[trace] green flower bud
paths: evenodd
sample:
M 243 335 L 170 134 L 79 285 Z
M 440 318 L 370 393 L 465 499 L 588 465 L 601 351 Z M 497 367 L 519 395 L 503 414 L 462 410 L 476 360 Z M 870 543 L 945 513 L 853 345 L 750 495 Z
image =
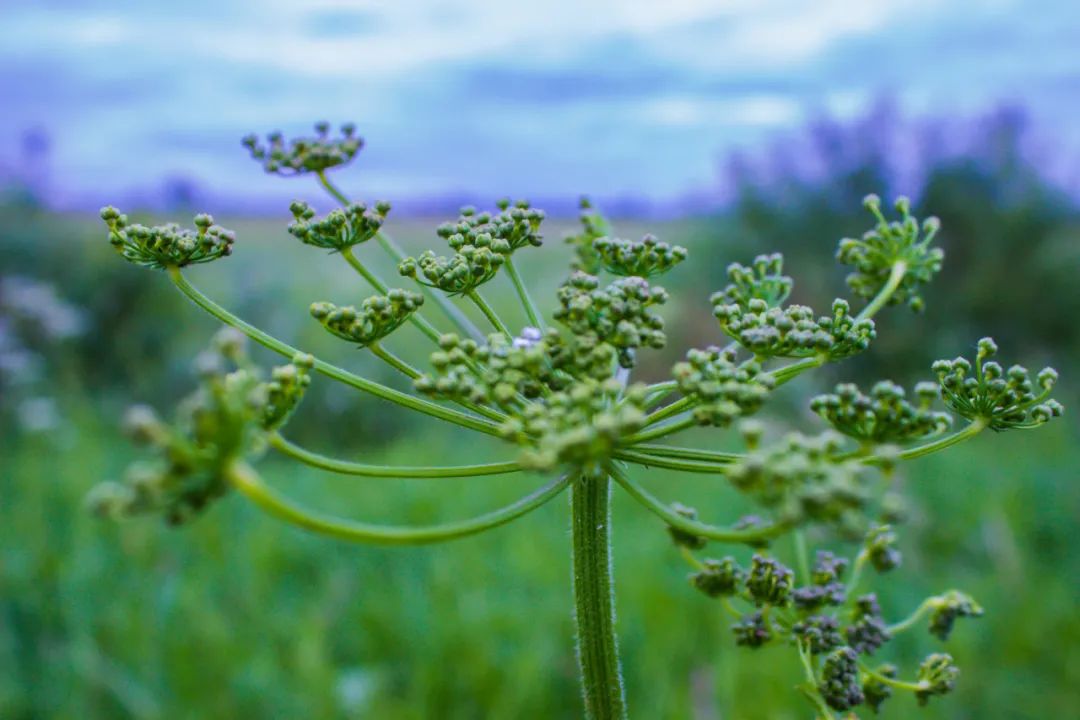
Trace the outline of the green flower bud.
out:
M 946 695 L 955 689 L 956 682 L 959 675 L 959 670 L 950 655 L 942 653 L 936 653 L 928 656 L 920 666 L 917 678 L 921 689 L 916 692 L 916 697 L 920 705 L 925 705 L 931 697 Z
M 185 229 L 173 224 L 151 227 L 128 223 L 126 217 L 110 206 L 103 209 L 101 215 L 109 228 L 109 242 L 123 257 L 132 263 L 156 269 L 174 268 L 209 262 L 231 254 L 235 236 L 232 232 L 214 224 L 209 214 L 196 216 L 196 231 Z
M 968 594 L 953 590 L 930 600 L 931 608 L 929 627 L 930 633 L 943 641 L 947 640 L 953 628 L 956 619 L 964 617 L 977 618 L 984 614 L 984 610 Z
M 745 581 L 746 573 L 731 556 L 727 556 L 720 560 L 710 559 L 705 559 L 701 570 L 690 576 L 691 583 L 699 590 L 710 597 L 729 597 L 735 595 L 740 589 Z
M 292 176 L 325 171 L 351 162 L 363 145 L 363 140 L 355 136 L 355 125 L 348 123 L 341 126 L 341 136 L 336 138 L 330 136 L 330 124 L 325 122 L 315 123 L 315 137 L 299 137 L 286 141 L 281 132 L 273 132 L 267 135 L 265 143 L 261 143 L 255 134 L 244 135 L 241 142 L 255 160 L 262 164 L 266 172 L 286 176 Z
M 672 246 L 657 240 L 653 235 L 645 235 L 641 241 L 637 242 L 608 237 L 600 237 L 592 240 L 592 248 L 598 258 L 600 264 L 610 273 L 622 276 L 647 278 L 667 272 L 686 258 L 687 250 L 680 246 Z

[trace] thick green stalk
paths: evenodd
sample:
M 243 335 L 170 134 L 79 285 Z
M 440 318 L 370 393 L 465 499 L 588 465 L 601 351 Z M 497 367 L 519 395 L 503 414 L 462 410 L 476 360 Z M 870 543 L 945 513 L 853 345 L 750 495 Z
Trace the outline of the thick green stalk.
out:
M 583 686 L 586 716 L 590 720 L 620 720 L 626 718 L 626 706 L 619 663 L 615 624 L 614 592 L 610 551 L 610 479 L 605 473 L 583 473 L 574 480 L 571 497 L 573 554 L 572 558 L 578 657 Z
M 311 466 L 339 474 L 367 477 L 396 478 L 433 479 L 471 477 L 515 473 L 523 468 L 515 461 L 457 466 L 385 466 L 352 462 L 326 456 L 306 449 L 289 441 L 276 432 L 268 436 L 268 443 L 276 450 L 287 456 Z
M 543 505 L 570 485 L 570 477 L 559 478 L 512 504 L 468 520 L 429 526 L 385 526 L 350 521 L 310 512 L 287 500 L 264 484 L 254 469 L 244 461 L 234 461 L 225 468 L 225 476 L 231 486 L 267 513 L 279 519 L 315 533 L 353 542 L 389 545 L 415 545 L 442 542 L 475 534 L 503 525 Z
M 522 279 L 517 269 L 512 255 L 507 257 L 505 265 L 507 272 L 513 283 L 530 322 L 533 326 L 542 331 L 545 329 L 543 320 Z
M 363 378 L 316 358 L 314 367 L 320 373 L 347 385 L 410 409 L 471 429 L 495 436 L 501 435 L 498 426 L 487 420 L 473 416 L 412 396 Z M 180 291 L 197 305 L 222 322 L 237 329 L 259 344 L 290 359 L 300 351 L 242 320 L 215 303 L 188 282 L 178 268 L 169 268 L 169 276 Z

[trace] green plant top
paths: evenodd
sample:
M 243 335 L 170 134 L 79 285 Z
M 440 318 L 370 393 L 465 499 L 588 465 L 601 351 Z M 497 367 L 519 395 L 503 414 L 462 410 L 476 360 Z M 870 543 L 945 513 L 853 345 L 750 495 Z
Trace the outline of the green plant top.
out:
M 959 674 L 952 656 L 934 651 L 907 673 L 877 659 L 897 635 L 924 624 L 933 640 L 948 639 L 957 620 L 985 614 L 975 600 L 954 589 L 928 598 L 906 618 L 891 623 L 873 588 L 902 566 L 896 527 L 905 519 L 897 481 L 900 464 L 971 439 L 985 430 L 1032 429 L 1061 415 L 1064 407 L 1051 396 L 1058 373 L 999 364 L 996 344 L 987 337 L 976 343 L 974 363 L 962 357 L 933 363 L 937 382 L 919 382 L 910 397 L 901 385 L 885 379 L 865 390 L 846 382 L 809 400 L 809 408 L 828 428 L 779 434 L 755 419 L 777 388 L 820 366 L 846 360 L 873 349 L 878 311 L 897 303 L 923 310 L 922 288 L 943 265 L 936 219 L 916 220 L 905 197 L 894 203 L 899 219 L 888 220 L 876 195 L 865 199 L 874 225 L 862 238 L 841 240 L 836 258 L 853 269 L 847 281 L 854 298 L 836 298 L 826 314 L 787 301 L 794 285 L 777 253 L 728 266 L 728 283 L 709 299 L 718 325 L 662 378 L 636 379 L 639 354 L 668 344 L 662 313 L 670 294 L 657 282 L 687 259 L 687 250 L 646 235 L 640 242 L 618 239 L 609 221 L 587 200 L 582 201 L 582 230 L 566 239 L 574 254 L 569 272 L 548 305 L 536 305 L 514 258 L 541 248 L 544 213 L 523 202 L 499 201 L 491 212 L 468 208 L 434 232 L 448 249 L 406 256 L 385 231 L 390 205 L 353 203 L 326 175 L 353 160 L 363 143 L 348 124 L 337 138 L 320 122 L 313 137 L 287 141 L 279 134 L 243 142 L 269 174 L 312 175 L 341 206 L 320 218 L 307 202 L 293 202 L 290 235 L 341 257 L 375 293 L 356 306 L 318 300 L 309 312 L 329 333 L 374 355 L 407 378 L 413 392 L 404 392 L 315 358 L 237 317 L 191 285 L 185 268 L 229 256 L 235 236 L 199 214 L 193 230 L 135 225 L 113 207 L 102 210 L 110 244 L 134 264 L 164 270 L 180 292 L 230 328 L 198 362 L 200 387 L 168 423 L 143 406 L 130 411 L 126 424 L 130 436 L 153 450 L 156 459 L 95 490 L 89 502 L 99 514 L 119 517 L 153 512 L 179 524 L 235 491 L 282 521 L 338 539 L 385 544 L 418 544 L 459 538 L 506 524 L 570 489 L 578 655 L 587 716 L 599 720 L 627 716 L 615 635 L 610 549 L 610 490 L 617 486 L 662 520 L 678 553 L 692 568 L 688 584 L 730 618 L 734 643 L 749 650 L 778 644 L 798 655 L 802 674 L 796 686 L 818 718 L 850 717 L 863 708 L 874 711 L 903 691 L 921 705 L 954 689 Z M 475 517 L 422 527 L 378 525 L 313 513 L 266 485 L 253 465 L 269 449 L 330 472 L 368 477 L 450 478 L 527 472 L 544 476 L 521 500 Z M 405 467 L 369 465 L 322 455 L 283 438 L 290 417 L 316 375 L 486 437 L 502 460 L 477 465 Z M 714 525 L 683 504 L 659 500 L 637 481 L 640 474 L 661 472 L 706 474 L 752 502 L 757 513 Z M 670 438 L 693 426 L 743 437 L 744 452 L 675 445 Z M 402 359 L 389 350 L 397 330 L 410 322 L 432 342 L 427 358 Z M 371 239 L 391 257 L 410 289 L 390 288 L 364 258 Z M 264 377 L 242 349 L 244 335 L 289 360 Z M 489 303 L 482 289 L 501 278 L 514 292 L 521 307 Z M 712 544 L 741 545 L 749 556 L 699 557 Z

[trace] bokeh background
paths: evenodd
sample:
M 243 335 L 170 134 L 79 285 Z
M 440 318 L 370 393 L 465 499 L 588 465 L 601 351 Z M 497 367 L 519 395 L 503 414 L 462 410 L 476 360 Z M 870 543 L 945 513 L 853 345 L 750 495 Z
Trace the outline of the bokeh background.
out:
M 114 429 L 126 403 L 142 401 L 165 411 L 192 386 L 190 360 L 216 326 L 176 294 L 163 276 L 122 263 L 108 245 L 95 210 L 110 202 L 148 222 L 210 212 L 240 235 L 234 257 L 190 272 L 193 279 L 241 315 L 300 345 L 390 384 L 401 384 L 373 360 L 325 336 L 305 311 L 312 300 L 355 302 L 367 291 L 338 259 L 298 245 L 285 231 L 289 199 L 332 207 L 312 181 L 267 177 L 237 141 L 248 130 L 305 132 L 313 120 L 356 121 L 369 146 L 337 182 L 358 199 L 394 202 L 390 232 L 412 250 L 434 245 L 433 227 L 465 204 L 526 195 L 550 212 L 548 242 L 526 269 L 541 297 L 549 297 L 569 259 L 560 237 L 573 228 L 577 194 L 590 193 L 629 238 L 649 231 L 690 248 L 693 259 L 670 277 L 678 298 L 668 312 L 672 348 L 644 359 L 641 377 L 660 379 L 682 348 L 719 339 L 706 302 L 731 261 L 783 250 L 801 301 L 820 306 L 843 291 L 843 273 L 831 260 L 836 240 L 868 227 L 859 199 L 868 192 L 911 195 L 919 212 L 941 216 L 947 267 L 928 292 L 925 316 L 895 309 L 880 316 L 880 339 L 867 354 L 796 382 L 773 406 L 773 425 L 817 430 L 805 398 L 841 379 L 923 380 L 933 359 L 971 352 L 977 337 L 995 335 L 1007 360 L 1062 370 L 1061 399 L 1075 408 L 1080 318 L 1080 8 L 1067 0 L 816 2 L 549 0 L 541 3 L 228 0 L 178 2 L 7 0 L 0 7 L 0 551 L 0 718 L 314 717 L 369 718 L 577 717 L 579 711 L 570 615 L 567 507 L 561 501 L 493 533 L 438 548 L 389 550 L 345 546 L 288 529 L 232 498 L 180 531 L 150 519 L 113 525 L 86 516 L 81 500 L 94 482 L 119 475 L 136 454 Z M 1069 416 L 1037 432 L 987 436 L 904 469 L 913 512 L 903 532 L 904 565 L 880 589 L 886 611 L 898 618 L 927 594 L 959 586 L 982 601 L 988 616 L 960 627 L 946 645 L 964 670 L 957 694 L 918 712 L 927 719 L 1080 717 L 1079 432 Z M 687 587 L 684 567 L 658 523 L 621 498 L 615 516 L 619 624 L 631 707 L 641 718 L 805 718 L 790 651 L 736 652 L 720 609 Z M 448 464 L 506 457 L 497 443 L 463 443 L 460 434 L 319 381 L 288 434 L 314 448 L 371 462 Z M 315 505 L 374 520 L 427 522 L 470 514 L 521 494 L 529 479 L 510 477 L 433 482 L 342 479 L 267 458 L 268 479 Z M 655 472 L 647 480 L 662 497 L 682 500 L 717 519 L 737 517 L 740 501 L 713 480 Z M 894 643 L 897 658 L 910 666 L 938 644 L 919 632 Z M 420 362 L 424 347 L 408 328 L 395 337 L 395 350 Z M 903 697 L 883 717 L 915 717 L 915 702 Z

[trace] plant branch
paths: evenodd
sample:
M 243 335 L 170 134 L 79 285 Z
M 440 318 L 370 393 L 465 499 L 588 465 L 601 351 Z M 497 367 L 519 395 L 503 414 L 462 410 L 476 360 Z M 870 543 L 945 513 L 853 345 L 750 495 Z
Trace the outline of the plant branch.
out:
M 310 466 L 339 474 L 366 477 L 426 479 L 472 477 L 515 473 L 522 470 L 521 466 L 515 461 L 471 465 L 439 467 L 435 466 L 385 466 L 357 463 L 333 458 L 310 451 L 289 441 L 276 432 L 268 435 L 268 441 L 271 447 L 285 455 Z
M 508 274 L 516 290 L 530 323 L 539 330 L 544 331 L 545 326 L 543 319 L 529 293 L 527 287 L 520 276 L 512 255 L 508 255 L 506 261 L 505 266 Z
M 693 473 L 721 475 L 726 471 L 726 466 L 709 463 L 681 460 L 659 456 L 655 456 L 629 449 L 615 451 L 613 455 L 615 458 L 643 466 L 668 469 Z
M 313 532 L 352 542 L 392 545 L 415 545 L 441 542 L 476 534 L 503 525 L 543 505 L 568 487 L 571 477 L 565 476 L 554 480 L 527 496 L 505 507 L 467 520 L 431 526 L 385 526 L 350 521 L 310 512 L 287 500 L 264 484 L 255 470 L 244 461 L 233 461 L 224 470 L 229 484 L 267 513 L 281 520 Z
M 468 319 L 446 296 L 426 286 L 421 285 L 421 290 L 439 306 L 459 331 L 478 341 L 483 339 L 482 333 Z M 375 239 L 385 252 L 393 258 L 396 263 L 400 263 L 406 256 L 404 252 L 393 240 L 389 235 L 381 231 L 376 234 Z M 343 206 L 347 206 L 349 202 L 348 198 L 329 180 L 324 171 L 320 171 L 316 174 L 322 187 Z
M 479 308 L 495 329 L 512 341 L 513 335 L 494 310 L 483 298 L 478 291 L 474 289 L 466 293 L 466 296 Z
M 856 316 L 855 321 L 870 319 L 886 305 L 900 285 L 907 271 L 908 267 L 905 261 L 898 260 L 892 264 L 889 276 L 885 284 L 869 304 Z
M 776 538 L 788 530 L 790 525 L 783 523 L 775 523 L 769 526 L 743 529 L 734 529 L 715 526 L 687 518 L 679 514 L 646 491 L 643 487 L 633 481 L 616 466 L 612 465 L 609 470 L 613 479 L 636 500 L 647 509 L 660 517 L 671 526 L 688 533 L 711 540 L 730 543 L 743 543 L 753 545 Z
M 500 436 L 498 426 L 489 421 L 409 395 L 358 376 L 316 358 L 314 366 L 316 370 L 326 376 L 350 386 L 415 411 L 493 436 Z M 242 320 L 215 303 L 188 282 L 178 268 L 168 268 L 169 276 L 180 291 L 197 305 L 222 322 L 239 330 L 256 342 L 290 359 L 300 351 Z

